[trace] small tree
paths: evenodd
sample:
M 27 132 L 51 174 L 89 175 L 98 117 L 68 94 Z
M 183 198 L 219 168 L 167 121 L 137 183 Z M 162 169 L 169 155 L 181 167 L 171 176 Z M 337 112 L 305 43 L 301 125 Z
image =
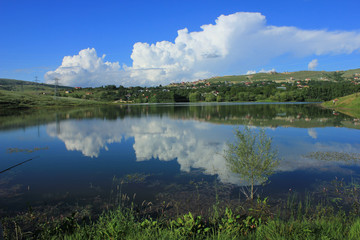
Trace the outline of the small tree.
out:
M 234 143 L 228 143 L 228 148 L 225 152 L 224 156 L 228 166 L 232 172 L 237 173 L 250 187 L 250 191 L 244 192 L 247 197 L 253 200 L 254 196 L 254 186 L 266 182 L 269 176 L 273 174 L 276 167 L 279 163 L 277 155 L 277 150 L 272 149 L 272 139 L 266 135 L 265 130 L 261 128 L 259 131 L 251 130 L 248 126 L 242 131 L 236 128 L 235 133 L 236 139 Z M 248 193 L 250 192 L 250 198 Z

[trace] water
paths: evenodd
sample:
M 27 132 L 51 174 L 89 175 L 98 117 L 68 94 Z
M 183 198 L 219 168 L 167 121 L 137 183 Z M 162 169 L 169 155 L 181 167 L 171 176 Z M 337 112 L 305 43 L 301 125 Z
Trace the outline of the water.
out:
M 273 138 L 273 144 L 279 151 L 281 160 L 276 172 L 270 179 L 270 184 L 260 188 L 259 194 L 281 199 L 289 190 L 301 193 L 308 191 L 317 191 L 321 184 L 332 181 L 336 177 L 348 181 L 359 177 L 360 169 L 357 159 L 319 159 L 313 156 L 305 156 L 315 152 L 332 152 L 347 153 L 356 158 L 360 152 L 360 125 L 353 118 L 324 109 L 312 104 L 156 104 L 152 105 L 128 105 L 56 111 L 18 112 L 0 117 L 0 172 L 26 160 L 31 160 L 0 174 L 0 212 L 2 216 L 13 214 L 31 208 L 40 209 L 61 207 L 61 211 L 87 208 L 94 212 L 99 211 L 119 203 L 119 195 L 126 194 L 130 200 L 139 203 L 146 201 L 159 204 L 165 201 L 184 201 L 183 205 L 188 206 L 191 198 L 206 206 L 205 201 L 215 198 L 215 194 L 229 201 L 238 197 L 238 187 L 245 185 L 239 178 L 228 170 L 223 155 L 227 143 L 234 140 L 233 132 L 236 127 L 241 129 L 246 125 L 256 128 L 264 127 L 267 134 Z M 199 206 L 193 203 L 189 208 Z

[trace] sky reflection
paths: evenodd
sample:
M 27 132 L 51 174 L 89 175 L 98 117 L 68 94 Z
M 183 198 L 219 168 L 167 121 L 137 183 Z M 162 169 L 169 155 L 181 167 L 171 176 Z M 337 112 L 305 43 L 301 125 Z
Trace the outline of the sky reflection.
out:
M 224 182 L 240 184 L 238 178 L 229 171 L 222 155 L 226 147 L 227 141 L 233 141 L 233 131 L 236 125 L 229 125 L 215 124 L 193 120 L 185 120 L 173 119 L 169 117 L 149 116 L 140 118 L 127 117 L 110 121 L 96 119 L 76 120 L 68 120 L 47 125 L 47 133 L 52 137 L 57 138 L 64 142 L 67 150 L 72 151 L 80 151 L 85 157 L 98 158 L 102 150 L 110 151 L 126 139 L 133 138 L 133 148 L 137 162 L 158 159 L 162 161 L 169 161 L 176 160 L 182 171 L 187 172 L 194 168 L 200 168 L 207 174 L 217 174 L 220 180 Z M 344 162 L 324 161 L 303 157 L 312 152 L 322 151 L 360 153 L 360 145 L 357 140 L 359 136 L 359 130 L 332 127 L 316 128 L 304 128 L 278 127 L 276 128 L 266 128 L 267 133 L 273 137 L 274 144 L 279 150 L 281 162 L 277 170 L 278 172 L 312 169 L 320 171 L 343 171 Z

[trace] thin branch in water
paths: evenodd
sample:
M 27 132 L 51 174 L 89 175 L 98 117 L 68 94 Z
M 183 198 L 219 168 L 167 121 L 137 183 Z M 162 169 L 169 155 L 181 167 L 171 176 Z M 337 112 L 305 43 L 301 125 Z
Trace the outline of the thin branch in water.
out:
M 25 163 L 33 160 L 34 159 L 38 158 L 40 156 L 36 156 L 36 157 L 29 159 L 17 164 L 10 167 L 4 170 L 0 171 L 0 175 L 1 174 L 12 169 Z

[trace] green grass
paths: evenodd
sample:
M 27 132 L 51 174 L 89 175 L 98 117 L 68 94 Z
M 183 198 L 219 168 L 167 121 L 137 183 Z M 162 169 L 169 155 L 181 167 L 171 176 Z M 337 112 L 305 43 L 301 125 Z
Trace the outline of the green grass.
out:
M 25 81 L 12 79 L 8 79 L 0 78 L 0 90 L 17 91 L 29 91 L 48 92 L 46 93 L 54 92 L 54 85 Z M 62 86 L 58 86 L 58 88 L 63 90 L 66 89 L 73 89 L 70 87 Z
M 243 202 L 230 208 L 217 202 L 201 215 L 195 215 L 189 212 L 166 215 L 167 208 L 163 206 L 153 210 L 146 204 L 137 205 L 132 202 L 121 201 L 114 210 L 107 210 L 98 216 L 90 217 L 91 212 L 79 208 L 71 214 L 62 212 L 60 217 L 48 216 L 46 212 L 38 213 L 30 208 L 28 212 L 21 213 L 14 217 L 3 217 L 1 221 L 3 229 L 3 236 L 5 240 L 12 239 L 143 239 L 262 239 L 282 239 L 286 240 L 297 239 L 311 240 L 324 239 L 359 239 L 360 233 L 360 221 L 359 194 L 355 187 L 358 183 L 343 184 L 342 179 L 327 185 L 327 191 L 308 193 L 304 196 L 300 196 L 296 193 L 289 193 L 286 201 L 272 201 L 273 207 L 267 198 Z M 333 202 L 334 198 L 340 201 Z M 156 212 L 161 213 L 152 215 Z
M 23 231 L 18 223 L 20 219 L 12 218 L 3 220 L 4 234 L 4 239 L 275 239 L 359 239 L 360 233 L 360 218 L 356 215 L 347 215 L 341 211 L 335 214 L 331 210 L 328 214 L 326 207 L 317 208 L 318 211 L 307 215 L 303 209 L 303 214 L 299 214 L 299 210 L 295 210 L 296 213 L 285 219 L 271 214 L 265 207 L 256 205 L 254 210 L 249 209 L 247 215 L 240 215 L 228 208 L 223 209 L 220 213 L 214 211 L 210 217 L 195 216 L 189 213 L 172 218 L 163 218 L 153 219 L 148 216 L 140 215 L 132 208 L 120 208 L 105 212 L 95 220 L 87 220 L 77 221 L 75 213 L 71 216 L 52 221 L 47 220 L 41 223 L 36 223 L 36 216 L 30 214 L 26 217 L 31 220 L 32 227 L 31 231 Z
M 357 229 L 359 225 L 359 220 L 351 222 L 345 223 L 343 218 L 336 217 L 332 218 L 323 218 L 311 220 L 307 219 L 297 220 L 283 221 L 278 219 L 269 221 L 268 223 L 260 226 L 256 233 L 256 239 L 305 239 L 309 240 L 314 239 L 314 240 L 321 239 L 358 239 L 359 235 L 358 234 L 356 238 L 352 237 L 357 234 Z
M 97 220 L 92 222 L 80 224 L 74 222 L 71 218 L 67 218 L 54 224 L 44 224 L 38 227 L 38 233 L 31 235 L 24 233 L 14 233 L 29 239 L 155 239 L 265 239 L 354 239 L 358 239 L 360 235 L 360 219 L 348 219 L 343 216 L 326 217 L 313 219 L 292 219 L 290 220 L 272 219 L 263 222 L 258 218 L 249 217 L 244 219 L 235 216 L 229 217 L 225 215 L 215 222 L 205 222 L 200 216 L 194 217 L 189 213 L 174 220 L 162 221 L 149 219 L 137 220 L 134 214 L 130 211 L 124 211 L 119 209 L 105 213 Z M 5 230 L 5 239 L 12 239 L 17 236 L 11 235 Z
M 38 108 L 61 107 L 86 106 L 89 106 L 103 104 L 100 102 L 94 101 L 75 98 L 65 97 L 56 97 L 56 98 L 52 95 L 45 95 L 29 91 L 24 92 L 0 90 L 0 105 L 2 110 L 9 109 L 15 109 Z
M 71 97 L 71 94 L 65 94 L 65 90 L 71 90 L 74 88 L 63 86 L 58 86 L 58 93 L 62 95 L 54 98 L 54 85 L 45 84 L 19 80 L 7 79 L 0 78 L 0 110 L 16 109 L 39 108 L 67 107 L 86 106 L 90 106 L 104 104 L 104 102 L 88 99 Z M 86 91 L 82 94 L 85 95 Z
M 338 98 L 338 100 L 334 105 L 333 101 L 329 101 L 322 104 L 324 107 L 333 109 L 351 116 L 358 118 L 360 118 L 360 93 L 356 93 L 356 94 L 349 95 L 344 97 Z
M 258 73 L 251 75 L 241 75 L 227 76 L 215 77 L 208 79 L 212 83 L 228 81 L 229 82 L 236 83 L 244 81 L 281 81 L 288 80 L 292 78 L 297 81 L 300 80 L 304 80 L 309 77 L 312 80 L 322 80 L 326 78 L 325 73 L 330 73 L 332 72 L 320 71 L 296 71 L 298 72 L 278 73 L 272 73 L 274 74 L 266 73 Z M 345 71 L 343 77 L 347 78 L 351 78 L 355 73 L 360 73 L 360 69 L 353 69 Z
M 305 80 L 306 78 L 310 78 L 313 80 L 321 80 L 319 79 L 325 75 L 322 74 L 326 72 L 312 71 L 298 71 L 300 72 L 284 73 L 272 73 L 274 74 L 266 73 L 259 73 L 251 75 L 243 75 L 231 76 L 215 77 L 208 80 L 211 82 L 216 82 L 220 81 L 221 82 L 226 81 L 236 83 L 236 82 L 247 81 L 268 81 L 287 80 L 291 78 L 291 77 L 295 79 L 296 80 Z

